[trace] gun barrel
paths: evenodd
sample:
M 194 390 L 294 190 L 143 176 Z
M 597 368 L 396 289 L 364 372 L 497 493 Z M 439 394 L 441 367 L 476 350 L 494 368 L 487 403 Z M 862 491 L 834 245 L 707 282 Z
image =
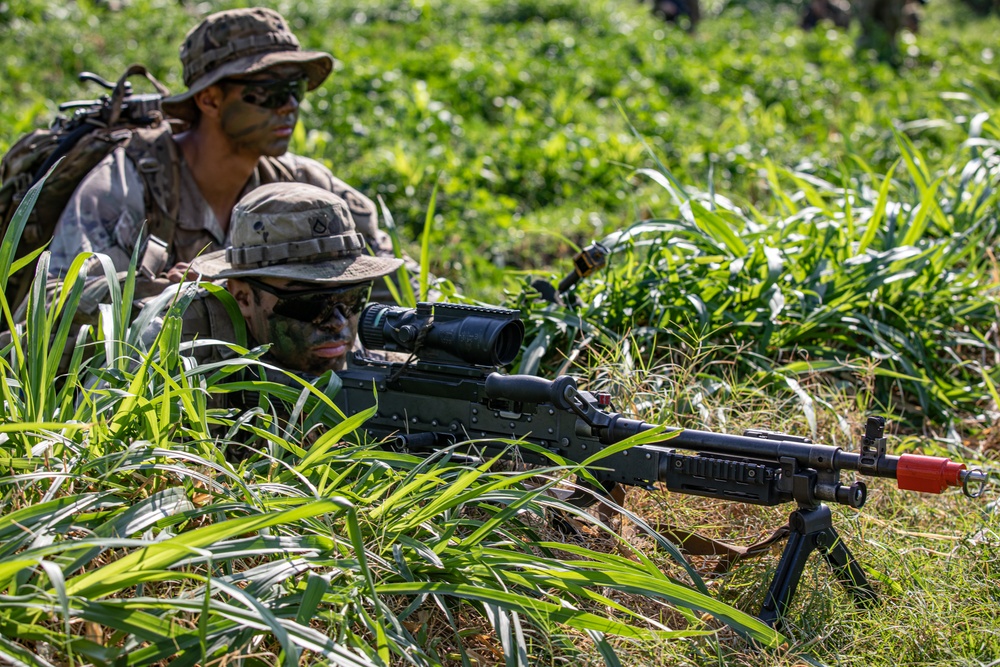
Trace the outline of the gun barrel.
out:
M 688 429 L 668 429 L 669 438 L 661 445 L 687 450 L 746 458 L 779 461 L 783 458 L 792 458 L 801 465 L 820 470 L 860 469 L 860 454 L 845 451 L 839 447 L 811 443 L 801 438 L 772 434 L 768 437 L 726 434 Z M 615 421 L 610 434 L 610 442 L 617 442 L 637 433 L 653 429 L 654 425 L 639 421 L 621 418 Z M 887 468 L 885 476 L 893 476 Z
M 790 440 L 723 434 L 687 429 L 667 430 L 672 436 L 661 444 L 682 449 L 731 456 L 780 461 L 783 457 L 795 459 L 800 465 L 819 470 L 862 470 L 862 456 L 858 453 L 845 451 L 839 447 L 803 442 L 798 439 Z M 904 454 L 900 456 L 886 455 L 879 457 L 874 470 L 868 469 L 864 473 L 879 477 L 896 479 L 898 489 L 940 494 L 950 487 L 964 487 L 981 483 L 982 472 L 967 471 L 965 464 L 945 458 L 913 454 Z M 615 425 L 631 434 L 651 429 L 653 425 L 621 418 L 618 422 L 631 422 Z M 620 433 L 612 436 L 613 441 L 624 439 L 627 435 Z

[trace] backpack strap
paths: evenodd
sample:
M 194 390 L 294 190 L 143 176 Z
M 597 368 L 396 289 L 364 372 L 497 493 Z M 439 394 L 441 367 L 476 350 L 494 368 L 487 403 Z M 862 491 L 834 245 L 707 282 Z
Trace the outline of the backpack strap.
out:
M 172 241 L 179 208 L 180 190 L 180 159 L 178 147 L 172 138 L 170 124 L 163 119 L 161 113 L 157 113 L 155 121 L 148 127 L 135 127 L 126 149 L 126 153 L 138 170 L 143 180 L 148 234 L 160 239 L 168 248 Z M 109 125 L 113 126 L 119 120 L 126 91 L 130 91 L 127 83 L 131 76 L 142 75 L 153 85 L 161 97 L 169 96 L 169 91 L 140 64 L 131 64 L 120 77 L 112 95 Z
M 259 184 L 295 182 L 297 180 L 294 173 L 285 165 L 276 158 L 268 156 L 260 157 L 255 170 Z
M 180 162 L 181 158 L 179 148 L 173 138 L 169 123 L 161 121 L 158 125 L 148 128 L 137 128 L 132 131 L 132 136 L 126 148 L 126 154 L 136 167 L 143 181 L 148 235 L 158 237 L 168 248 L 172 244 L 180 206 L 180 189 L 181 185 Z

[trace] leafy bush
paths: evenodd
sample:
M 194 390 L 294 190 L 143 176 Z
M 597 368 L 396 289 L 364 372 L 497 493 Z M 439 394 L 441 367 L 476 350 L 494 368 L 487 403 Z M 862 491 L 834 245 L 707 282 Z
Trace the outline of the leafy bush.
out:
M 821 170 L 786 170 L 768 162 L 762 175 L 767 207 L 739 206 L 714 193 L 691 192 L 666 168 L 640 170 L 637 175 L 665 191 L 672 203 L 653 217 L 605 239 L 614 251 L 607 270 L 578 288 L 585 307 L 570 315 L 550 307 L 537 316 L 539 344 L 552 345 L 553 321 L 559 321 L 570 339 L 581 329 L 603 332 L 610 344 L 627 331 L 654 361 L 668 353 L 688 358 L 695 347 L 712 350 L 701 359 L 707 367 L 722 362 L 737 367 L 737 377 L 770 376 L 794 385 L 794 377 L 824 371 L 853 384 L 856 375 L 874 365 L 876 401 L 887 411 L 912 411 L 945 423 L 956 412 L 974 412 L 987 406 L 997 376 L 994 360 L 999 351 L 996 326 L 1000 293 L 993 249 L 998 238 L 999 131 L 992 114 L 977 115 L 968 145 L 944 175 L 932 174 L 922 153 L 902 134 L 895 135 L 901 157 L 883 177 L 858 158 L 856 174 L 823 174 Z
M 295 150 L 325 160 L 334 172 L 372 196 L 381 195 L 409 237 L 419 235 L 434 184 L 441 183 L 434 229 L 434 273 L 454 280 L 474 297 L 496 302 L 504 287 L 503 267 L 542 270 L 566 254 L 568 244 L 601 237 L 636 220 L 639 207 L 626 180 L 635 167 L 651 166 L 614 105 L 620 101 L 630 120 L 683 182 L 704 182 L 710 170 L 720 191 L 743 193 L 755 204 L 768 193 L 758 188 L 757 166 L 767 158 L 780 165 L 811 164 L 831 171 L 854 155 L 882 174 L 895 161 L 894 126 L 914 140 L 932 168 L 950 156 L 964 138 L 961 117 L 970 114 L 968 104 L 949 95 L 961 91 L 994 102 L 1000 94 L 993 58 L 998 19 L 970 21 L 949 4 L 931 3 L 920 37 L 908 36 L 906 63 L 899 71 L 855 55 L 852 35 L 822 28 L 806 34 L 795 27 L 795 11 L 765 2 L 729 3 L 721 15 L 704 20 L 693 38 L 650 17 L 645 6 L 612 0 L 596 3 L 543 0 L 399 3 L 369 0 L 362 2 L 270 2 L 290 19 L 306 48 L 328 48 L 342 62 L 326 84 L 307 98 Z M 133 61 L 142 61 L 173 90 L 183 89 L 176 49 L 197 17 L 173 0 L 129 0 L 120 11 L 109 11 L 105 4 L 20 0 L 0 7 L 0 65 L 7 93 L 0 100 L 0 151 L 21 133 L 50 119 L 58 102 L 94 94 L 71 83 L 85 68 L 113 77 Z M 249 3 L 221 2 L 214 9 Z

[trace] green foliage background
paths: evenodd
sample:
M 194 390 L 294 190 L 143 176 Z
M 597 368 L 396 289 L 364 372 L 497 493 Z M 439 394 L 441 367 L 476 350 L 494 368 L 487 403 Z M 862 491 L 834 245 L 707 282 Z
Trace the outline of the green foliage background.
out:
M 502 281 L 498 267 L 543 268 L 567 253 L 557 234 L 578 242 L 598 238 L 637 219 L 644 209 L 656 208 L 660 199 L 643 197 L 629 180 L 633 167 L 648 165 L 647 158 L 629 130 L 616 103 L 680 180 L 718 188 L 753 203 L 768 196 L 759 178 L 760 161 L 766 157 L 781 165 L 837 170 L 847 156 L 859 157 L 881 172 L 899 155 L 891 134 L 894 126 L 914 138 L 932 166 L 952 157 L 978 107 L 956 93 L 989 103 L 1000 97 L 1000 80 L 994 60 L 998 19 L 974 19 L 952 4 L 930 3 L 920 38 L 905 34 L 906 64 L 897 71 L 853 50 L 853 35 L 823 27 L 808 33 L 797 30 L 795 7 L 748 1 L 707 6 L 710 14 L 693 36 L 651 18 L 646 8 L 632 2 L 521 1 L 270 2 L 290 20 L 306 48 L 328 49 L 342 62 L 328 82 L 308 100 L 295 149 L 326 160 L 337 174 L 373 196 L 380 195 L 413 237 L 419 234 L 433 185 L 441 180 L 434 231 L 434 272 L 458 281 L 470 295 L 496 301 Z M 72 81 L 77 72 L 90 69 L 111 78 L 133 61 L 143 62 L 173 90 L 183 89 L 176 49 L 184 34 L 210 6 L 162 0 L 134 0 L 115 13 L 99 2 L 47 3 L 36 0 L 10 0 L 0 5 L 0 72 L 5 88 L 0 104 L 0 151 L 21 133 L 52 118 L 56 102 L 89 94 Z M 219 1 L 211 9 L 248 4 Z

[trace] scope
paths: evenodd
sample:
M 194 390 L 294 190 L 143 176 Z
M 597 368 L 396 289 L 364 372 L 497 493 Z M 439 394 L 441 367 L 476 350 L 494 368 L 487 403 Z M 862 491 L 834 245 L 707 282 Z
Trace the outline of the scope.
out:
M 413 309 L 377 304 L 369 304 L 360 316 L 359 335 L 362 345 L 370 349 L 417 354 L 419 361 L 470 364 L 480 366 L 503 366 L 512 362 L 518 354 L 524 335 L 524 327 L 518 310 L 440 303 L 421 302 Z

